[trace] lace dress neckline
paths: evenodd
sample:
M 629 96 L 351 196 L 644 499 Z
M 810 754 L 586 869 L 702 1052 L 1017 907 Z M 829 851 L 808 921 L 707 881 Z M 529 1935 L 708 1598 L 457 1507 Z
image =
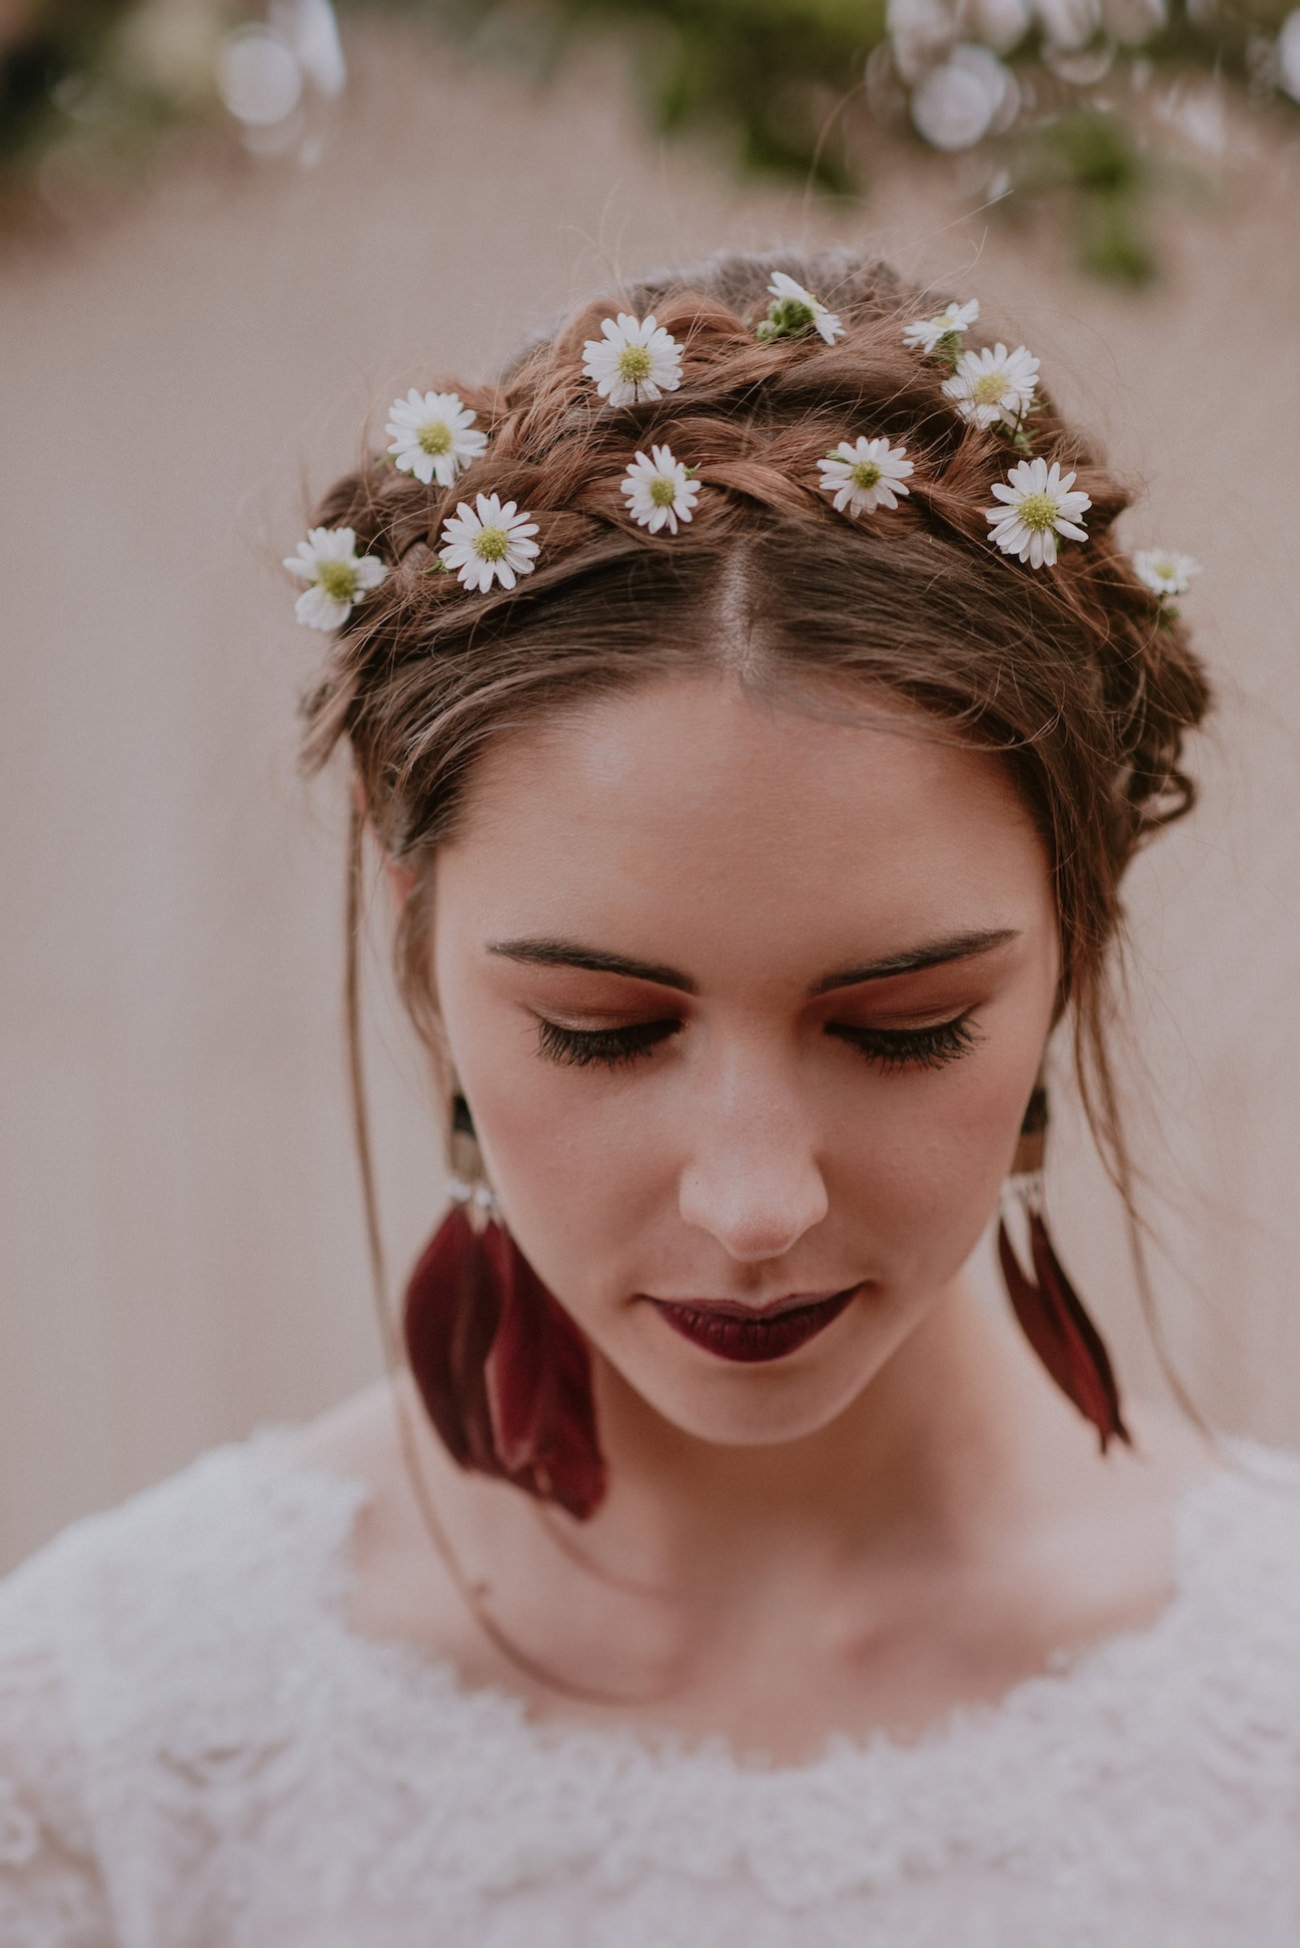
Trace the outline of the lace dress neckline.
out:
M 1070 1653 L 994 1702 L 960 1707 L 914 1741 L 838 1736 L 797 1764 L 743 1757 L 726 1741 L 536 1719 L 508 1690 L 465 1684 L 450 1659 L 358 1632 L 350 1621 L 351 1541 L 368 1487 L 294 1453 L 290 1431 L 214 1452 L 122 1508 L 74 1527 L 8 1581 L 0 1598 L 0 1940 L 17 1948 L 354 1948 L 750 1948 L 852 1948 L 903 1940 L 912 1948 L 1145 1948 L 1154 1939 L 1175 1948 L 1295 1948 L 1300 1902 L 1300 1519 L 1297 1459 L 1241 1446 L 1237 1464 L 1191 1486 L 1175 1510 L 1175 1594 L 1155 1622 Z
M 355 1521 L 372 1494 L 364 1480 L 292 1453 L 292 1430 L 271 1427 L 244 1445 L 243 1454 L 297 1481 L 303 1492 L 333 1501 L 338 1530 L 323 1590 L 323 1618 L 342 1652 L 371 1662 L 376 1675 L 416 1693 L 487 1712 L 538 1753 L 589 1752 L 603 1742 L 654 1766 L 699 1756 L 739 1774 L 761 1772 L 775 1779 L 813 1778 L 829 1762 L 939 1757 L 950 1747 L 969 1748 L 1013 1723 L 1048 1719 L 1058 1705 L 1071 1719 L 1088 1698 L 1157 1667 L 1172 1653 L 1203 1598 L 1207 1564 L 1206 1536 L 1219 1529 L 1236 1490 L 1259 1485 L 1260 1473 L 1291 1489 L 1296 1476 L 1287 1469 L 1279 1479 L 1278 1456 L 1247 1441 L 1223 1444 L 1232 1464 L 1215 1466 L 1182 1490 L 1172 1505 L 1169 1532 L 1170 1595 L 1153 1620 L 1053 1651 L 1042 1668 L 1018 1680 L 994 1699 L 958 1702 L 911 1738 L 880 1727 L 864 1737 L 832 1731 L 819 1751 L 797 1761 L 780 1761 L 740 1749 L 722 1732 L 697 1736 L 631 1725 L 597 1725 L 565 1718 L 537 1720 L 524 1699 L 499 1684 L 469 1684 L 451 1654 L 432 1651 L 403 1638 L 375 1636 L 355 1628 L 348 1615 L 355 1580 L 348 1551 Z

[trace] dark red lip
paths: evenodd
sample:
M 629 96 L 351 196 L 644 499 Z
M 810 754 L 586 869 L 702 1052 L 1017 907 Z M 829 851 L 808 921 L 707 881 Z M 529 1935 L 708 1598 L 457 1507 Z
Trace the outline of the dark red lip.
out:
M 734 1362 L 751 1363 L 772 1361 L 789 1355 L 829 1326 L 863 1287 L 856 1286 L 812 1303 L 765 1311 L 746 1311 L 742 1306 L 700 1305 L 654 1299 L 649 1300 L 664 1319 L 678 1333 L 720 1358 Z

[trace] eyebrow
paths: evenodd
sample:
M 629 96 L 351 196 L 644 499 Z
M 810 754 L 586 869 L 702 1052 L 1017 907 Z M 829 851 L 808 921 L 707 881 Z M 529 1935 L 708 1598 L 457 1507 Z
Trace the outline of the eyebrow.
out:
M 815 984 L 812 993 L 817 995 L 875 980 L 880 980 L 982 955 L 1018 937 L 1018 930 L 1005 928 L 963 932 L 878 960 L 830 974 Z
M 700 990 L 692 977 L 671 967 L 586 947 L 579 943 L 556 938 L 524 938 L 488 943 L 488 952 L 513 961 L 618 975 L 694 995 Z M 883 979 L 981 955 L 1018 937 L 1015 928 L 961 932 L 872 962 L 834 972 L 814 984 L 809 993 L 816 996 L 861 983 Z

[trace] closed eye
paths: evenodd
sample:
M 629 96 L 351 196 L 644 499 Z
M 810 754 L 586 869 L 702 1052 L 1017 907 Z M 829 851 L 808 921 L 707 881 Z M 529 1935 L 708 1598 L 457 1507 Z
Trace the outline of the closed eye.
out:
M 979 1042 L 966 1014 L 946 1022 L 920 1028 L 887 1029 L 827 1022 L 824 1033 L 847 1042 L 887 1073 L 917 1068 L 937 1069 L 968 1054 Z
M 583 1067 L 597 1064 L 612 1068 L 629 1066 L 682 1029 L 683 1023 L 679 1018 L 666 1018 L 611 1028 L 592 1030 L 571 1029 L 541 1017 L 538 1022 L 538 1052 L 549 1059 L 560 1064 Z

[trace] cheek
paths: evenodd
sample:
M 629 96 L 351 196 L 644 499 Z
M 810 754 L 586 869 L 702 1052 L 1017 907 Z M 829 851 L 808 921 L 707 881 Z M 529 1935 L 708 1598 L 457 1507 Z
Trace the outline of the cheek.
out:
M 580 1316 L 632 1271 L 646 1238 L 660 1233 L 667 1215 L 675 1212 L 680 1153 L 672 1138 L 674 1123 L 662 1084 L 642 1071 L 612 1080 L 604 1071 L 562 1067 L 536 1057 L 536 1029 L 526 1021 L 507 1035 L 462 1035 L 452 1052 L 460 1079 L 474 1110 L 487 1168 L 512 1232 L 542 1280 Z
M 841 1141 L 834 1147 L 836 1181 L 828 1186 L 833 1199 L 858 1212 L 896 1287 L 934 1286 L 954 1277 L 975 1247 L 993 1210 L 1012 1158 L 1022 1116 L 1035 1081 L 1049 1026 L 1049 1010 L 1044 1006 L 1040 1020 L 1036 1011 L 987 1024 L 984 1043 L 974 1054 L 932 1079 L 884 1078 L 864 1097 L 863 1114 L 841 1127 Z

